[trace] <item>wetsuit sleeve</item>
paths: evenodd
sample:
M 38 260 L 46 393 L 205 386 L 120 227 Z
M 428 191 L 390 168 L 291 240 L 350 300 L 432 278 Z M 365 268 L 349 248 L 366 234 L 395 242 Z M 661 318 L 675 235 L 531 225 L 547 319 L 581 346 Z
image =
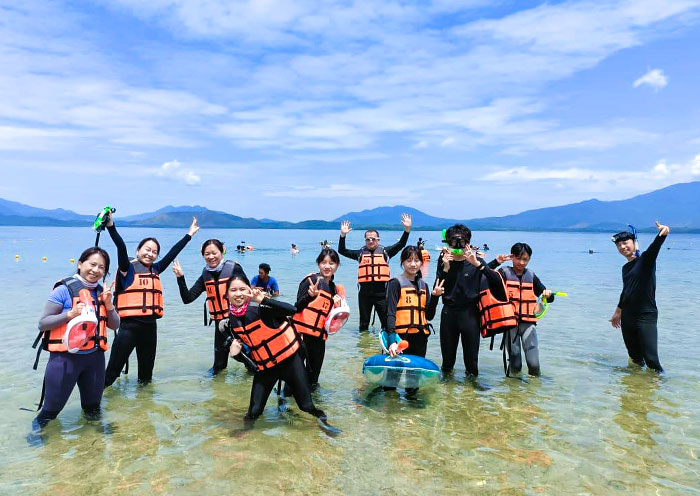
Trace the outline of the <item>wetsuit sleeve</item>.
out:
M 39 321 L 39 325 L 38 326 L 40 331 L 46 331 L 60 326 L 68 322 L 67 311 L 64 311 L 64 305 L 55 302 L 47 301 Z
M 661 247 L 665 240 L 666 240 L 667 236 L 663 236 L 657 235 L 645 252 L 642 255 L 642 260 L 645 265 L 652 265 L 654 264 L 659 253 Z
M 483 270 L 480 268 L 479 270 L 487 279 L 489 287 L 494 297 L 499 300 L 504 301 L 507 297 L 504 286 L 503 281 L 499 273 L 494 270 L 487 265 L 483 260 L 481 260 L 482 264 Z
M 494 270 L 498 268 L 500 265 L 500 264 L 497 259 L 495 259 L 493 260 L 487 264 L 489 268 L 494 269 Z
M 297 295 L 296 308 L 302 309 L 307 307 L 313 299 L 308 293 L 309 285 L 308 276 L 300 283 Z M 311 276 L 313 282 L 315 283 L 318 276 L 315 275 Z
M 184 304 L 188 304 L 194 301 L 204 292 L 205 288 L 203 280 L 201 276 L 198 278 L 191 288 L 190 287 L 188 290 L 184 274 L 183 276 L 177 277 L 177 281 L 181 298 Z
M 340 236 L 338 244 L 338 253 L 341 255 L 354 260 L 359 260 L 359 256 L 360 250 L 351 250 L 347 249 L 345 242 L 347 237 Z
M 541 281 L 536 274 L 533 274 L 533 288 L 535 295 L 539 297 L 546 289 L 545 285 Z M 547 298 L 547 302 L 550 303 L 554 301 L 554 294 Z
M 192 238 L 189 234 L 185 234 L 182 239 L 178 241 L 162 259 L 154 263 L 153 265 L 156 266 L 158 273 L 162 273 L 169 265 L 187 244 Z
M 118 267 L 121 272 L 128 272 L 130 262 L 127 251 L 126 246 L 122 238 L 118 232 L 115 225 L 111 225 L 113 226 L 106 227 L 117 249 L 118 259 Z
M 107 317 L 107 327 L 113 330 L 117 330 L 119 328 L 120 324 L 120 318 L 116 309 L 115 307 L 111 312 L 108 312 Z
M 278 320 L 283 320 L 287 317 L 295 314 L 302 310 L 305 307 L 299 308 L 295 305 L 280 301 L 271 298 L 265 297 L 260 305 L 261 312 L 263 312 L 267 315 Z
M 394 342 L 394 337 L 392 335 L 395 331 L 395 323 L 397 306 L 400 295 L 400 282 L 396 279 L 392 279 L 387 283 L 386 294 L 387 324 L 386 332 L 387 332 L 389 336 L 388 343 Z
M 401 237 L 398 242 L 391 246 L 386 248 L 386 251 L 389 257 L 390 258 L 394 257 L 404 246 L 405 248 L 409 236 L 409 232 L 404 231 Z

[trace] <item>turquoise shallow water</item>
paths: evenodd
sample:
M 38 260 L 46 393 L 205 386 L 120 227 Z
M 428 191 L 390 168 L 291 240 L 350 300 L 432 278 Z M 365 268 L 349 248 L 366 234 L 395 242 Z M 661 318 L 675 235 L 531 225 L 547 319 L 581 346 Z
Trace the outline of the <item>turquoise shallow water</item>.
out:
M 37 372 L 31 370 L 36 322 L 53 282 L 75 270 L 69 261 L 95 240 L 89 229 L 1 227 L 0 232 L 0 326 L 4 346 L 0 347 L 0 494 L 280 494 L 534 494 L 697 494 L 700 490 L 700 383 L 697 378 L 698 323 L 695 314 L 700 298 L 690 282 L 700 261 L 700 235 L 671 235 L 659 258 L 657 300 L 660 310 L 659 343 L 661 361 L 667 372 L 659 377 L 628 365 L 622 338 L 608 323 L 621 289 L 620 270 L 623 261 L 605 234 L 490 232 L 475 232 L 474 243 L 488 242 L 494 253 L 507 251 L 514 241 L 528 241 L 535 251 L 531 267 L 551 289 L 570 292 L 570 298 L 556 301 L 538 328 L 543 377 L 504 378 L 500 354 L 482 342 L 478 383 L 467 381 L 460 361 L 455 377 L 409 402 L 400 392 L 371 395 L 361 373 L 362 360 L 378 351 L 375 332 L 358 334 L 356 311 L 343 331 L 330 338 L 316 402 L 345 433 L 334 439 L 323 435 L 311 418 L 292 406 L 291 414 L 278 414 L 274 396 L 254 431 L 239 434 L 252 380 L 235 361 L 228 371 L 213 379 L 205 374 L 212 361 L 213 329 L 202 327 L 202 299 L 186 307 L 180 302 L 174 275 L 169 270 L 164 276 L 166 315 L 159 323 L 159 345 L 153 385 L 137 387 L 135 373 L 122 378 L 104 395 L 104 420 L 95 424 L 82 419 L 77 389 L 58 420 L 47 428 L 45 445 L 29 448 L 24 439 L 34 414 L 19 409 L 33 406 L 39 398 L 46 353 Z M 208 237 L 219 237 L 233 246 L 244 239 L 258 250 L 237 257 L 250 275 L 263 260 L 271 264 L 286 301 L 293 301 L 299 280 L 314 269 L 320 239 L 337 240 L 337 232 L 202 230 L 179 257 L 191 284 L 203 268 L 198 246 Z M 130 251 L 143 236 L 155 234 L 166 248 L 187 229 L 121 230 Z M 345 258 L 336 279 L 353 289 L 356 265 Z M 422 235 L 431 249 L 439 246 L 438 232 L 411 233 L 411 241 Z M 428 357 L 440 364 L 438 335 L 429 341 Z M 352 232 L 348 245 L 359 246 L 362 233 Z M 302 252 L 294 258 L 288 252 L 291 242 L 297 243 Z M 391 243 L 400 233 L 383 232 L 384 242 Z M 101 244 L 117 257 L 106 235 Z M 356 310 L 356 294 L 350 290 L 350 307 Z M 641 235 L 645 247 L 652 235 Z

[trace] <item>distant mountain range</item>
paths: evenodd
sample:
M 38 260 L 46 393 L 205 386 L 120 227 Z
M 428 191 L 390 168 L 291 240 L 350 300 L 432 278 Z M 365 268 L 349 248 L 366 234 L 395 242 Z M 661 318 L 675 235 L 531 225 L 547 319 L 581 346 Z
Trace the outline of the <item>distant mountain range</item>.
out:
M 350 212 L 331 221 L 317 220 L 294 222 L 239 217 L 225 212 L 210 210 L 202 206 L 167 206 L 157 211 L 118 218 L 118 225 L 126 227 L 182 227 L 188 225 L 193 215 L 197 215 L 199 226 L 207 228 L 288 229 L 338 229 L 340 221 L 348 219 L 357 230 L 372 227 L 379 229 L 402 229 L 400 222 L 401 212 L 412 214 L 414 229 L 437 230 L 458 222 L 464 223 L 473 229 L 486 230 L 577 231 L 611 231 L 624 229 L 628 223 L 636 225 L 640 231 L 652 231 L 656 219 L 681 232 L 700 232 L 700 182 L 677 184 L 626 200 L 610 201 L 601 201 L 594 199 L 567 205 L 525 211 L 514 215 L 468 219 L 451 219 L 434 217 L 408 206 L 380 207 L 359 212 Z M 58 209 L 47 210 L 11 201 L 0 199 L 0 225 L 29 226 L 83 226 L 92 224 L 94 216 L 78 214 L 70 210 Z

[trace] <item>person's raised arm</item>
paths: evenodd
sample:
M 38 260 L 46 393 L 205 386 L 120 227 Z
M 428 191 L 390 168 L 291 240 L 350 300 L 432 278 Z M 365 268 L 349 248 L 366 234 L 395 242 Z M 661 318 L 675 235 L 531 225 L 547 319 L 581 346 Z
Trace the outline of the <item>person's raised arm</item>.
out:
M 172 269 L 176 277 L 177 282 L 181 299 L 184 304 L 188 304 L 194 301 L 205 291 L 205 287 L 203 279 L 201 275 L 195 282 L 191 288 L 187 288 L 184 272 L 181 267 L 178 260 L 175 260 Z
M 667 237 L 670 230 L 668 226 L 662 225 L 656 220 L 656 226 L 658 230 L 658 234 L 644 253 L 642 258 L 645 264 L 653 264 L 658 256 L 660 249 L 662 245 L 665 241 Z
M 391 258 L 401 251 L 402 248 L 406 246 L 411 228 L 412 224 L 412 220 L 410 215 L 403 213 L 401 222 L 404 227 L 404 231 L 401 237 L 398 242 L 386 248 L 387 255 Z
M 200 228 L 197 224 L 197 219 L 193 216 L 193 220 L 187 234 L 172 247 L 167 254 L 158 261 L 153 264 L 157 269 L 159 273 L 163 272 L 184 248 Z
M 108 215 L 108 219 L 106 223 L 106 227 L 117 249 L 118 259 L 118 267 L 120 272 L 125 276 L 128 271 L 130 263 L 126 246 L 122 238 L 118 232 L 114 223 L 111 211 Z
M 354 260 L 359 260 L 360 250 L 351 250 L 346 248 L 346 236 L 352 229 L 350 225 L 350 222 L 346 220 L 341 223 L 341 231 L 338 244 L 338 253 L 341 255 Z

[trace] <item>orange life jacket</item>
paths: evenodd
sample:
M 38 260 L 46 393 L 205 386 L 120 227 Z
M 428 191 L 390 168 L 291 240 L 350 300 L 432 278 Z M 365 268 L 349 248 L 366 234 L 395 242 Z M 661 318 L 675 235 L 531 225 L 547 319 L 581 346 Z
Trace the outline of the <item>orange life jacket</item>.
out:
M 249 348 L 249 355 L 255 362 L 260 371 L 274 367 L 284 360 L 294 355 L 298 350 L 300 346 L 299 340 L 292 324 L 287 320 L 278 328 L 270 328 L 260 319 L 259 307 L 249 307 L 245 316 L 252 321 L 243 326 L 239 319 L 231 315 L 229 322 L 232 330 L 238 339 Z
M 128 287 L 121 290 L 116 297 L 116 306 L 118 313 L 121 318 L 130 317 L 147 317 L 155 315 L 157 318 L 161 318 L 164 312 L 163 295 L 163 290 L 159 275 L 158 273 L 153 272 L 152 267 L 147 267 L 137 260 L 131 262 L 134 269 L 134 280 Z
M 297 331 L 315 337 L 320 337 L 324 340 L 328 338 L 328 334 L 324 327 L 326 319 L 333 307 L 333 295 L 329 286 L 324 279 L 319 286 L 319 294 L 311 301 L 307 307 L 293 316 L 292 320 Z M 312 278 L 312 282 L 315 283 L 322 276 L 315 274 Z
M 478 306 L 480 313 L 480 328 L 482 337 L 487 338 L 506 331 L 511 328 L 516 327 L 518 323 L 514 313 L 513 306 L 508 300 L 504 301 L 498 300 L 492 293 L 489 287 L 487 278 L 482 275 L 480 282 L 480 286 Z M 503 279 L 499 272 L 502 285 Z
M 500 272 L 504 275 L 507 293 L 514 309 L 515 315 L 519 322 L 532 322 L 536 324 L 537 320 L 534 314 L 537 298 L 534 292 L 534 273 L 526 268 L 522 276 L 518 276 L 512 267 L 501 267 Z
M 423 264 L 427 264 L 429 263 L 431 259 L 430 254 L 427 249 L 421 249 L 421 255 Z
M 419 289 L 402 274 L 396 278 L 400 284 L 400 292 L 396 307 L 395 316 L 395 332 L 398 334 L 416 334 L 422 332 L 427 335 L 430 334 L 430 329 L 426 319 L 425 310 L 428 303 L 429 288 L 426 282 L 419 279 Z
M 107 315 L 106 310 L 99 297 L 103 289 L 99 284 L 95 289 L 95 291 L 98 297 L 97 301 L 92 300 L 90 304 L 94 305 L 96 309 L 96 315 L 98 322 L 96 333 L 80 350 L 90 350 L 97 347 L 105 351 L 109 349 L 107 341 Z M 33 369 L 37 368 L 40 353 L 42 349 L 57 353 L 68 352 L 67 348 L 63 342 L 63 338 L 67 329 L 67 322 L 57 327 L 46 331 L 40 331 L 34 343 L 33 348 L 38 345 L 40 338 L 43 338 L 42 345 L 38 350 L 35 363 Z M 60 280 L 54 285 L 54 289 L 64 284 L 67 287 L 72 300 L 71 309 L 80 302 L 79 291 L 85 288 L 90 289 L 81 281 L 77 277 L 71 276 L 70 277 Z
M 209 312 L 210 320 L 215 321 L 222 320 L 229 317 L 229 303 L 226 292 L 227 281 L 231 278 L 238 264 L 233 261 L 227 260 L 224 263 L 219 274 L 218 280 L 214 280 L 212 272 L 204 268 L 201 276 L 205 286 L 207 296 L 206 303 Z M 205 325 L 207 324 L 206 313 L 205 315 Z
M 384 248 L 380 246 L 373 252 L 364 247 L 360 249 L 358 271 L 358 283 L 377 282 L 387 282 L 390 278 L 390 268 L 388 262 L 389 258 Z

